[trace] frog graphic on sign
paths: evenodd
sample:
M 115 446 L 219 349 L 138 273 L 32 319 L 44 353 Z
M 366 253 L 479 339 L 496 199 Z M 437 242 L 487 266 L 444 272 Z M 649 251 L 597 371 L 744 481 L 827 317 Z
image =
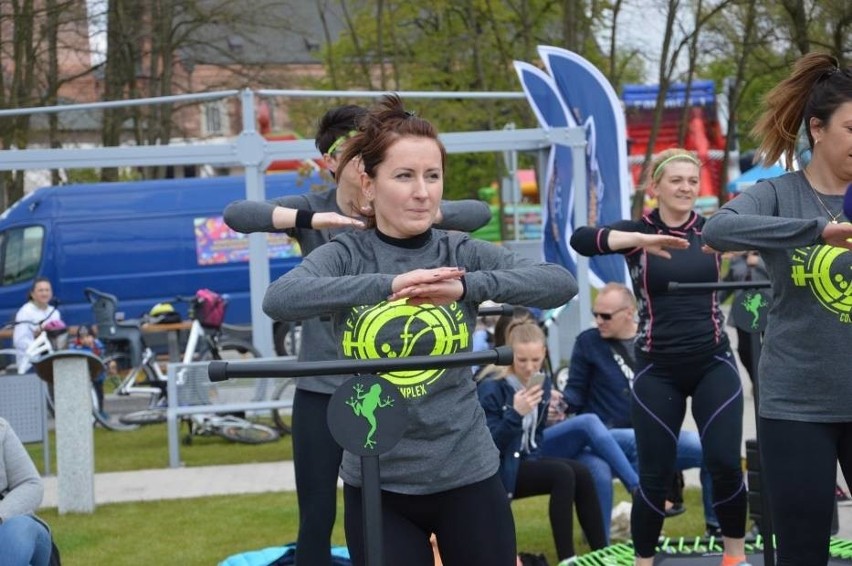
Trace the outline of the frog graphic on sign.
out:
M 380 408 L 393 407 L 393 400 L 390 396 L 386 396 L 385 399 L 381 399 L 382 387 L 380 383 L 374 383 L 366 393 L 360 383 L 356 383 L 353 387 L 355 394 L 345 403 L 352 408 L 355 415 L 364 417 L 370 425 L 370 429 L 366 437 L 364 445 L 365 448 L 375 448 L 376 443 L 373 439 L 377 426 L 375 411 Z
M 753 330 L 759 328 L 760 314 L 761 309 L 769 306 L 769 304 L 761 293 L 746 293 L 742 302 L 742 305 L 748 313 L 752 315 L 753 319 L 751 323 L 751 327 Z

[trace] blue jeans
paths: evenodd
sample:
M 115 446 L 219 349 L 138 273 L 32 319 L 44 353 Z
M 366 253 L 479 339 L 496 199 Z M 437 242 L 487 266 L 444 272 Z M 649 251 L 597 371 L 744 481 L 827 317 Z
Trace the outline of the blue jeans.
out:
M 680 471 L 696 467 L 701 468 L 700 475 L 705 521 L 707 525 L 718 526 L 719 522 L 713 509 L 712 480 L 708 471 L 703 465 L 703 458 L 699 435 L 695 432 L 682 430 L 678 438 L 676 468 Z M 605 524 L 605 532 L 608 542 L 610 527 L 606 509 L 611 511 L 613 504 L 612 471 L 607 463 L 590 451 L 585 451 L 578 459 L 588 467 L 592 473 L 603 513 Z M 633 429 L 610 429 L 610 433 L 622 450 L 633 467 L 638 471 L 638 459 L 636 445 L 635 433 Z
M 0 566 L 47 566 L 51 555 L 51 535 L 45 526 L 33 517 L 26 515 L 18 515 L 5 520 L 0 525 Z

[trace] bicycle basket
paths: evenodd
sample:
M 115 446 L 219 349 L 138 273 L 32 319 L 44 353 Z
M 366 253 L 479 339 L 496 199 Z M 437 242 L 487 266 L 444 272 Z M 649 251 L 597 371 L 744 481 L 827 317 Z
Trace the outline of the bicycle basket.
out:
M 196 292 L 194 308 L 194 316 L 204 328 L 219 329 L 224 321 L 226 300 L 222 296 L 208 289 L 200 289 Z

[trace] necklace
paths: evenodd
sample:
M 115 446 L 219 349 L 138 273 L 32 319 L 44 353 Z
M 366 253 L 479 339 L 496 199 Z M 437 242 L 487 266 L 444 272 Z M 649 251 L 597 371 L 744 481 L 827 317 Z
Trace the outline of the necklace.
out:
M 825 211 L 829 218 L 831 223 L 836 224 L 838 223 L 838 218 L 843 214 L 842 210 L 836 214 L 832 213 L 828 206 L 825 203 L 820 196 L 820 194 L 813 185 L 810 181 L 810 178 L 805 171 L 805 175 L 812 190 L 814 195 L 819 203 Z

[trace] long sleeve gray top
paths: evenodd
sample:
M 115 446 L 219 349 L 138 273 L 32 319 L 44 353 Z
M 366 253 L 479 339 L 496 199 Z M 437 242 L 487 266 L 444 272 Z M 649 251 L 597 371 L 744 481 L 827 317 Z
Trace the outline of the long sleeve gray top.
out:
M 2 498 L 0 502 L 0 520 L 4 521 L 12 517 L 20 515 L 33 515 L 41 503 L 43 496 L 43 482 L 34 464 L 17 436 L 5 419 L 0 418 L 0 476 L 0 494 Z
M 707 244 L 720 251 L 759 250 L 772 282 L 772 305 L 769 313 L 759 368 L 760 380 L 760 416 L 808 422 L 836 422 L 852 420 L 852 320 L 852 253 L 848 250 L 827 245 L 820 238 L 829 220 L 815 193 L 801 171 L 757 183 L 728 203 L 706 223 L 703 235 Z M 838 212 L 843 209 L 843 196 L 819 195 L 823 202 L 831 211 Z
M 276 320 L 296 320 L 322 313 L 332 314 L 340 357 L 357 359 L 419 355 L 450 354 L 469 350 L 479 304 L 486 299 L 513 304 L 550 308 L 564 304 L 577 293 L 576 282 L 568 271 L 554 264 L 535 263 L 501 247 L 455 232 L 433 230 L 413 240 L 395 240 L 373 230 L 343 234 L 306 257 L 302 264 L 273 283 L 264 298 L 264 311 Z M 381 457 L 382 489 L 409 494 L 431 494 L 478 482 L 497 473 L 498 454 L 488 430 L 469 367 L 383 374 L 386 379 L 397 385 L 407 404 L 410 422 L 401 442 Z M 466 291 L 464 298 L 445 306 L 410 305 L 405 301 L 387 302 L 394 276 L 419 268 L 434 268 L 444 266 L 464 267 Z M 340 477 L 352 485 L 361 485 L 358 457 L 345 453 Z
M 276 206 L 316 212 L 332 212 L 343 214 L 336 202 L 336 188 L 328 190 L 284 197 L 263 202 L 244 200 L 236 201 L 228 205 L 224 212 L 224 220 L 233 230 L 244 233 L 263 232 L 284 232 L 299 242 L 304 257 L 315 249 L 331 240 L 334 236 L 352 230 L 347 228 L 323 229 L 319 230 L 296 228 L 277 230 L 272 224 L 272 212 Z M 322 361 L 336 358 L 337 350 L 330 319 L 311 315 L 302 319 L 302 347 L 298 355 L 299 361 Z M 473 200 L 441 201 L 442 219 L 441 227 L 452 230 L 473 231 L 490 221 L 491 211 L 484 202 Z M 322 376 L 297 379 L 297 388 L 327 394 L 332 394 L 345 378 L 340 376 Z

